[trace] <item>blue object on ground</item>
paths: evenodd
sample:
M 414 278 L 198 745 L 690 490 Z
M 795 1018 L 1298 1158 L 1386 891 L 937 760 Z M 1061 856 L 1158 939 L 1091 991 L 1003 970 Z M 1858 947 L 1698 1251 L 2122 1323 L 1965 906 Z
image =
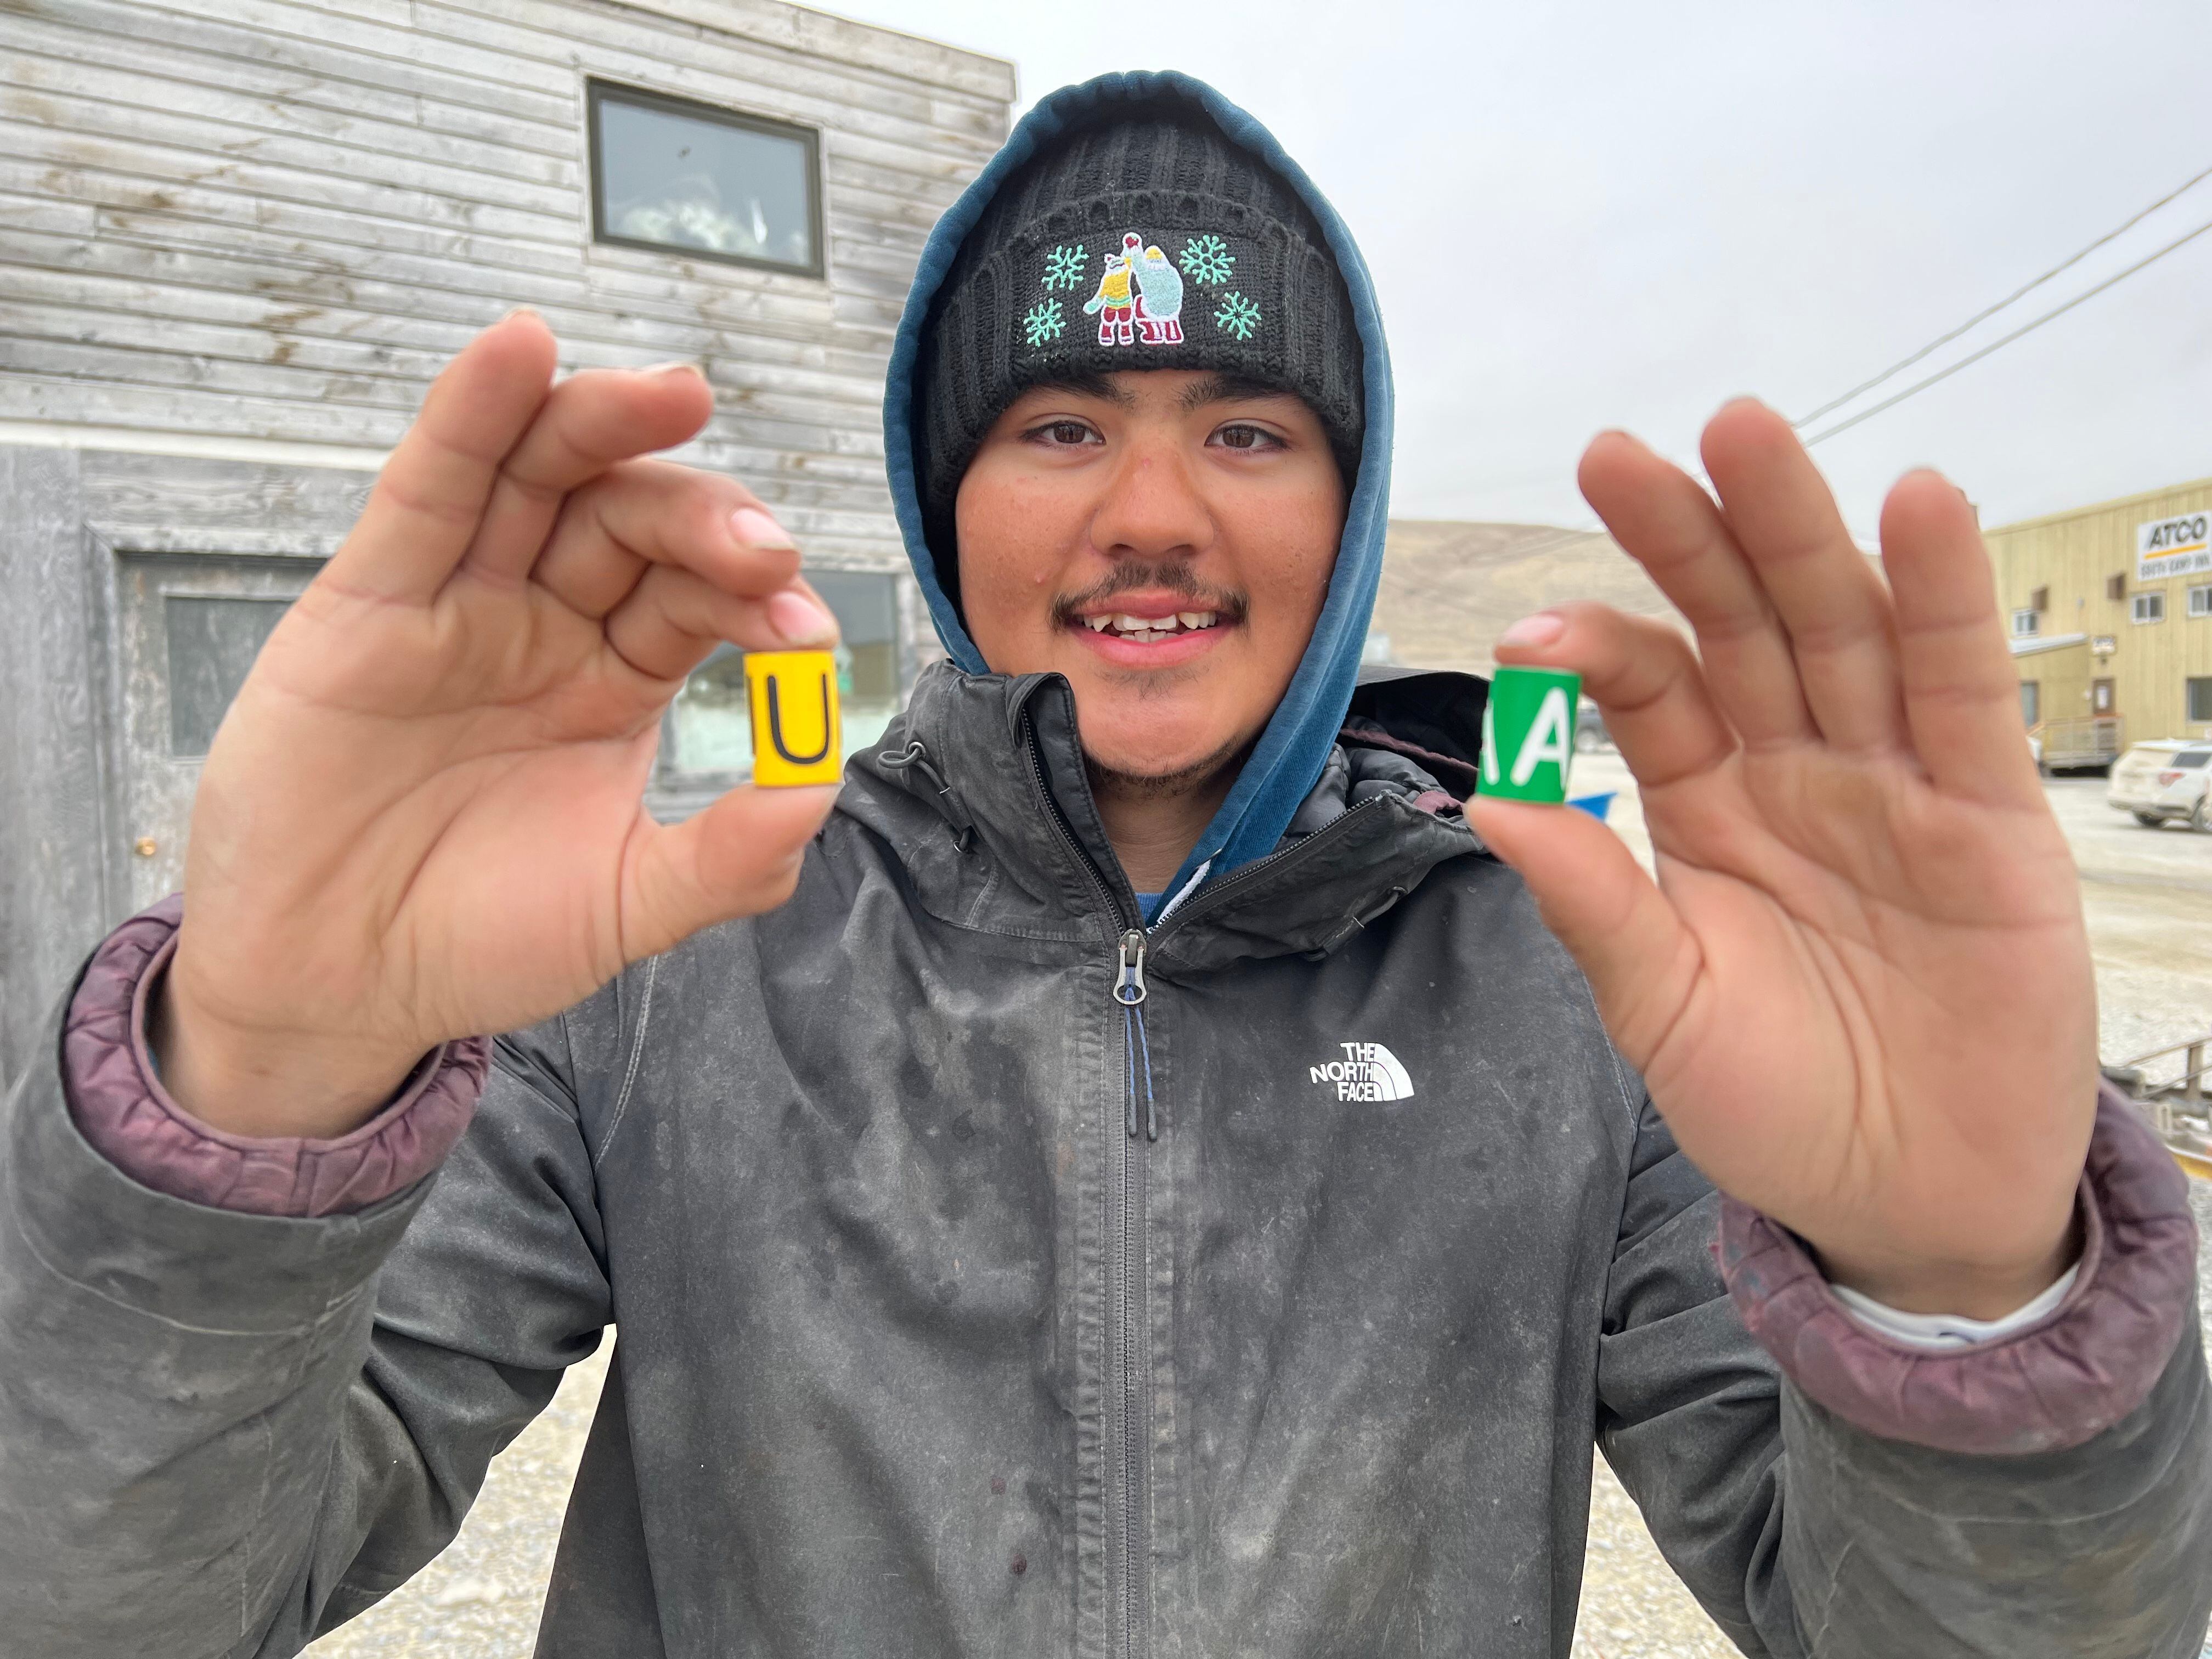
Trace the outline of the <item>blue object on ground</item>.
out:
M 1605 792 L 1580 797 L 1570 798 L 1567 805 L 1587 811 L 1601 821 L 1607 820 L 1610 805 L 1618 792 Z

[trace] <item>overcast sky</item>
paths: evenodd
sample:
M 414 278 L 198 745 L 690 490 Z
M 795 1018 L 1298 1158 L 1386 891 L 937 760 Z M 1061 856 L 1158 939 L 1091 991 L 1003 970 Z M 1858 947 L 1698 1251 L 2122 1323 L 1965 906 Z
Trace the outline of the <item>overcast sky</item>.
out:
M 1211 82 L 1268 124 L 1343 212 L 1374 267 L 1395 359 L 1399 406 L 1395 515 L 1580 523 L 1572 465 L 1591 433 L 1620 424 L 1678 458 L 1693 455 L 1698 424 L 1727 396 L 1752 392 L 1799 416 L 1967 319 L 2212 164 L 2212 4 L 2204 0 L 1984 0 L 1477 3 L 1062 5 L 1036 0 L 843 0 L 826 9 L 1005 57 L 1018 65 L 1022 106 L 1056 86 L 1115 68 L 1179 67 Z M 1883 489 L 1911 465 L 1943 466 L 1996 524 L 2212 474 L 2212 234 L 1979 363 L 1816 449 L 1856 531 L 1870 539 Z M 1891 392 L 2212 219 L 2209 179 L 2091 258 L 1882 390 Z

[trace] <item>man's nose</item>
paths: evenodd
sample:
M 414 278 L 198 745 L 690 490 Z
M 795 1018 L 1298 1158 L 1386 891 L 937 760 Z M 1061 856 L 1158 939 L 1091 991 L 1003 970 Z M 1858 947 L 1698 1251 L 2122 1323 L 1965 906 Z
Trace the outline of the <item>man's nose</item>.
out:
M 1091 525 L 1091 539 L 1097 550 L 1111 559 L 1158 559 L 1189 557 L 1205 550 L 1214 538 L 1214 520 L 1180 442 L 1167 436 L 1152 437 L 1139 434 L 1127 442 L 1108 477 Z

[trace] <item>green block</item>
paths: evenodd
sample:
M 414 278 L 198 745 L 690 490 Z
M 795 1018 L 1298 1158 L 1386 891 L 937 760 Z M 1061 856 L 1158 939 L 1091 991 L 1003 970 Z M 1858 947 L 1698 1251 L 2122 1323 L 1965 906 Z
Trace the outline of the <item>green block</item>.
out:
M 1571 672 L 1501 665 L 1495 673 L 1484 711 L 1478 793 L 1486 796 L 1548 803 L 1563 803 L 1566 799 L 1581 684 L 1579 676 Z

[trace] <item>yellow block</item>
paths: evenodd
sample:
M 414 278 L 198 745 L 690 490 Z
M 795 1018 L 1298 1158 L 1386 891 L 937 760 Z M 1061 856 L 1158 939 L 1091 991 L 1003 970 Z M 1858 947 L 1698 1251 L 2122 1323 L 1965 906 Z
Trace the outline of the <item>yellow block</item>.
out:
M 843 759 L 836 659 L 829 651 L 753 652 L 745 655 L 754 756 L 753 782 L 775 787 L 838 783 L 842 779 Z

